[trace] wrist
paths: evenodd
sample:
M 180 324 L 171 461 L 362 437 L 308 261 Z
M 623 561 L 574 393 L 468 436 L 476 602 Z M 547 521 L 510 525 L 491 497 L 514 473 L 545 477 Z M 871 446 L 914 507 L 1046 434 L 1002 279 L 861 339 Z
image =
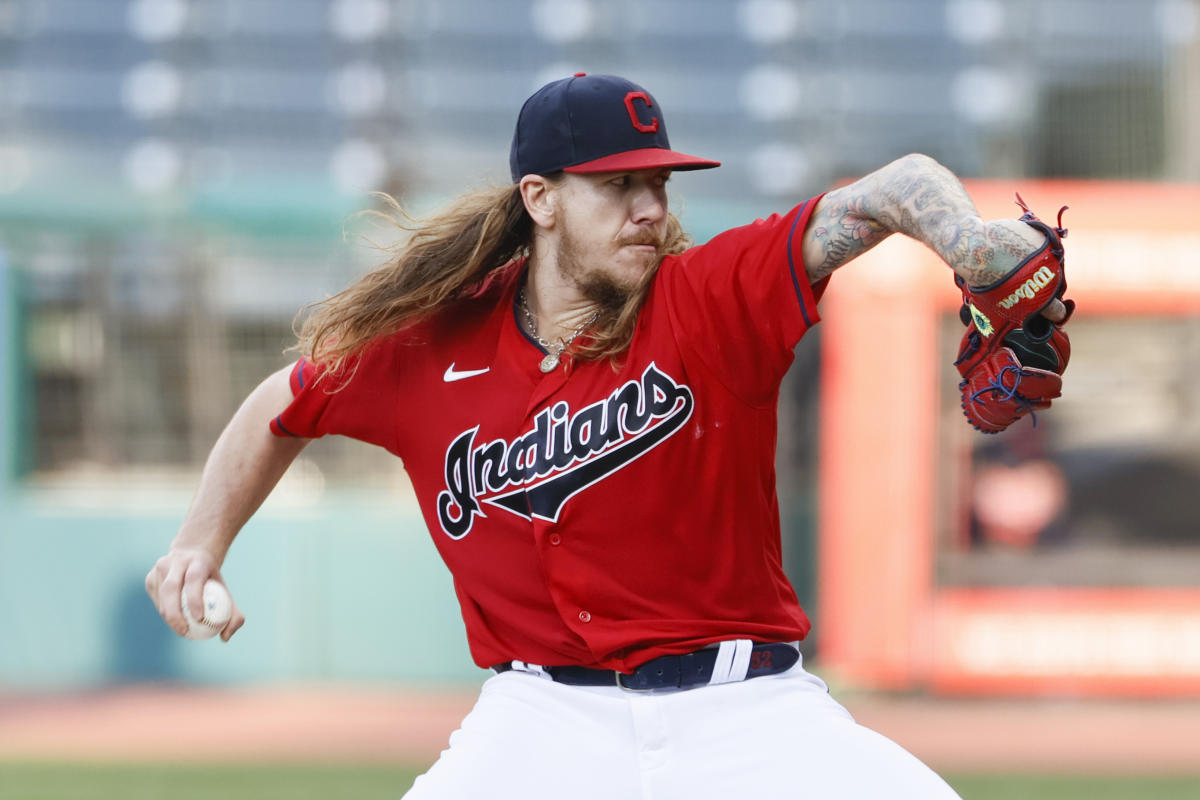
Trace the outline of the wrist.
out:
M 193 528 L 185 523 L 169 546 L 170 551 L 182 554 L 187 554 L 209 560 L 218 568 L 222 565 L 232 542 L 232 537 L 226 537 L 214 532 L 212 528 Z
M 982 223 L 981 243 L 971 250 L 967 264 L 960 270 L 957 266 L 955 271 L 966 279 L 968 286 L 973 289 L 987 289 L 1004 279 L 1045 245 L 1046 237 L 1041 233 L 1027 224 L 1017 219 L 1000 219 Z

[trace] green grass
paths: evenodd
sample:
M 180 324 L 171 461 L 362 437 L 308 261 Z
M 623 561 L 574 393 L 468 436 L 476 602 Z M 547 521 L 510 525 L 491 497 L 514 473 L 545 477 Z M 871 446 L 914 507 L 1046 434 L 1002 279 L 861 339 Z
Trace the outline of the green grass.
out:
M 0 800 L 236 800 L 341 800 L 398 800 L 421 770 L 394 766 L 300 765 L 207 765 L 203 766 L 137 765 L 28 764 L 0 763 Z M 966 800 L 1195 800 L 1200 797 L 1200 777 L 1134 776 L 1111 777 L 985 775 L 952 775 L 947 778 Z
M 945 777 L 965 800 L 1197 800 L 1200 796 L 1200 776 L 1177 777 L 1173 776 L 1079 776 L 1065 775 L 1045 776 L 1001 775 L 949 775 Z

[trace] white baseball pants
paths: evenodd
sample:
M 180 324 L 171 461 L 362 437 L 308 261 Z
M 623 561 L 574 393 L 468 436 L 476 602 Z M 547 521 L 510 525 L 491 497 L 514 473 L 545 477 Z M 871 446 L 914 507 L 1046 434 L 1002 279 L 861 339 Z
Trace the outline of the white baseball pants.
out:
M 720 800 L 748 797 L 775 800 L 956 800 L 959 796 L 935 773 L 894 742 L 856 723 L 845 709 L 830 697 L 825 683 L 798 664 L 789 671 L 742 682 L 655 693 L 631 693 L 615 687 L 574 687 L 522 672 L 505 672 L 486 680 L 477 703 L 431 769 L 415 781 L 405 800 L 522 800 L 556 797 L 586 800 Z

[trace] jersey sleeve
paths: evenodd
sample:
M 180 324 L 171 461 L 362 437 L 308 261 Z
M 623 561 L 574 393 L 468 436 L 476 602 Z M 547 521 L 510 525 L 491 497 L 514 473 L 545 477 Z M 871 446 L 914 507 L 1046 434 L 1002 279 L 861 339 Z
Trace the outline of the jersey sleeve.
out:
M 731 392 L 754 405 L 770 402 L 793 359 L 793 349 L 805 333 L 819 321 L 817 303 L 829 278 L 811 285 L 803 262 L 801 244 L 806 226 L 820 195 L 781 215 L 777 214 L 725 232 L 681 255 L 668 269 L 666 262 L 660 278 L 681 347 L 689 356 L 700 361 Z
M 399 375 L 395 359 L 395 350 L 384 343 L 376 343 L 359 355 L 347 360 L 344 368 L 335 373 L 328 373 L 307 357 L 297 360 L 289 376 L 293 400 L 270 424 L 270 430 L 277 436 L 316 438 L 331 434 L 344 435 L 395 451 Z

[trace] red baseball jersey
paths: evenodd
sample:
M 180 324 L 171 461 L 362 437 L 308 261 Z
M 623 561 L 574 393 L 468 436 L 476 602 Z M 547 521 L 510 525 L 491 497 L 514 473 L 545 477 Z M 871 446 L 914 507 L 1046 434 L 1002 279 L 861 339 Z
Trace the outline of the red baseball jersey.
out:
M 782 570 L 774 465 L 778 390 L 799 339 L 818 319 L 816 304 L 825 283 L 810 287 L 801 257 L 801 238 L 817 198 L 790 211 L 719 234 L 706 244 L 665 259 L 643 305 L 630 348 L 617 371 L 609 361 L 579 362 L 543 375 L 538 366 L 545 353 L 520 326 L 515 296 L 526 264 L 519 260 L 495 272 L 476 293 L 416 326 L 375 341 L 357 357 L 348 383 L 332 375 L 315 384 L 315 366 L 302 358 L 291 375 L 294 401 L 271 425 L 275 434 L 312 437 L 339 433 L 384 447 L 404 460 L 432 538 L 454 578 L 473 658 L 484 667 L 515 659 L 542 665 L 582 665 L 628 671 L 656 656 L 688 652 L 730 637 L 782 642 L 804 638 L 811 626 Z

